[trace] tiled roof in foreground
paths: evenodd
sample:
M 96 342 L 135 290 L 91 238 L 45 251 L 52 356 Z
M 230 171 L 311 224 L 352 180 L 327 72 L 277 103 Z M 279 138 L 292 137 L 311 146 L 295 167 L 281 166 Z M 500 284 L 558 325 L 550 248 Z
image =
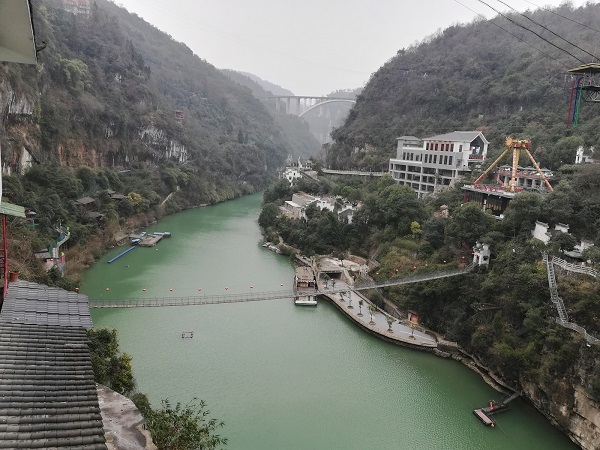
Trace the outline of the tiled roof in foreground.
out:
M 87 296 L 25 281 L 10 282 L 0 316 L 0 449 L 30 448 L 63 449 L 106 449 L 102 419 L 98 402 L 86 330 L 92 326 Z
M 60 325 L 68 327 L 75 327 L 92 328 L 92 323 L 87 296 L 73 292 L 66 291 L 62 289 L 38 284 L 22 280 L 10 282 L 0 316 L 0 323 L 18 323 L 44 325 Z
M 0 323 L 0 449 L 11 448 L 59 448 L 106 449 L 104 434 L 92 368 L 86 333 L 83 328 L 77 327 L 15 323 Z

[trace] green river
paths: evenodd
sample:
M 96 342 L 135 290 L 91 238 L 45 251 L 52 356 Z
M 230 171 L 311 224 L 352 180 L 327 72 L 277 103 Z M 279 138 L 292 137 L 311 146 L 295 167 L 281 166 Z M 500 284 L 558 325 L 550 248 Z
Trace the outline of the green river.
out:
M 458 363 L 383 342 L 363 332 L 324 300 L 315 308 L 295 307 L 291 299 L 244 303 L 180 307 L 92 310 L 94 326 L 117 328 L 122 351 L 131 354 L 139 390 L 146 393 L 155 407 L 165 398 L 184 403 L 195 397 L 206 401 L 213 417 L 226 421 L 219 433 L 229 438 L 228 450 L 344 449 L 535 450 L 558 450 L 578 448 L 522 399 L 513 402 L 509 411 L 497 415 L 497 428 L 485 428 L 471 412 L 491 400 L 503 398 L 472 372 Z M 85 273 L 81 290 L 91 298 L 170 297 L 290 290 L 295 270 L 289 260 L 262 247 L 257 221 L 262 197 L 261 193 L 213 206 L 186 211 L 166 218 L 147 231 L 170 231 L 173 237 L 163 240 L 154 248 L 137 248 L 111 264 L 106 262 L 125 248 L 114 249 Z M 183 331 L 194 331 L 193 339 L 181 339 Z

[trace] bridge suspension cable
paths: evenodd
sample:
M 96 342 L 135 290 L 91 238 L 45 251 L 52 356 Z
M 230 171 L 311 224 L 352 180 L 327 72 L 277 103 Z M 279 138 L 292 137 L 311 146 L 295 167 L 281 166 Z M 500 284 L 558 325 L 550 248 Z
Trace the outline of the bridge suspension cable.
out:
M 184 306 L 248 302 L 268 300 L 289 299 L 294 298 L 294 292 L 289 290 L 234 294 L 180 297 L 150 298 L 145 297 L 137 298 L 111 299 L 89 299 L 90 308 L 118 308 L 151 307 Z M 335 289 L 319 290 L 314 291 L 316 295 L 348 292 L 372 289 L 391 286 L 407 284 L 455 276 L 464 274 L 472 270 L 473 266 L 469 266 L 465 268 L 411 275 L 406 277 L 391 279 L 381 282 L 360 283 L 353 286 L 346 286 Z
M 109 299 L 89 299 L 90 308 L 116 308 L 149 307 L 182 306 L 233 303 L 272 300 L 288 298 L 293 298 L 294 294 L 293 291 L 284 290 L 278 291 L 271 291 L 259 293 L 249 293 L 217 295 L 178 297 L 152 298 L 143 297 L 139 298 Z

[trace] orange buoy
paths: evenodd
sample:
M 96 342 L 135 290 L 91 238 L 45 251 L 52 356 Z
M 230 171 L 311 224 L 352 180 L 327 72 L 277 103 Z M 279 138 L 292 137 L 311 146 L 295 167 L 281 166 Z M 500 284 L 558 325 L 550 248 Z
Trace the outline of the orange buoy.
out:
M 79 291 L 79 287 L 75 287 L 75 291 L 78 292 Z

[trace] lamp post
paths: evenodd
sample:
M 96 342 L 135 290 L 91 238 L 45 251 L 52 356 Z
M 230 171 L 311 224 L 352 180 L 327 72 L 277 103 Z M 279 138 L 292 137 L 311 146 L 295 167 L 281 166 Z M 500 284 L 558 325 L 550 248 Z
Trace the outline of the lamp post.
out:
M 393 333 L 392 326 L 392 325 L 395 321 L 396 320 L 392 317 L 387 315 L 386 320 L 388 324 L 388 332 Z
M 369 324 L 372 325 L 376 324 L 375 323 L 373 320 L 373 314 L 377 311 L 377 307 L 375 305 L 371 304 L 370 304 L 368 309 L 369 309 L 370 316 L 370 320 Z
M 410 338 L 412 339 L 416 339 L 414 337 L 414 333 L 415 327 L 416 329 L 418 325 L 414 322 L 410 322 L 409 325 L 411 329 L 411 334 Z

